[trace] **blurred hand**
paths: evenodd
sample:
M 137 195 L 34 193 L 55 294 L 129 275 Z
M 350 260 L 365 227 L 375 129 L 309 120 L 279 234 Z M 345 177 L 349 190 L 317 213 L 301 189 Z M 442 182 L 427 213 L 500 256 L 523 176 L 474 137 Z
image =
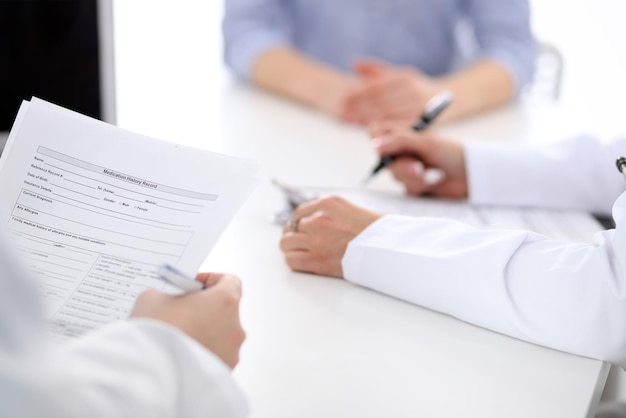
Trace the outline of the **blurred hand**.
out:
M 292 216 L 297 227 L 295 232 L 289 224 L 285 226 L 279 248 L 285 253 L 286 262 L 293 270 L 335 277 L 343 277 L 341 262 L 349 242 L 371 224 L 383 215 L 378 214 L 359 207 L 339 197 L 333 196 L 307 203 L 298 207 L 294 212 Z
M 362 80 L 355 78 L 348 78 L 336 83 L 332 86 L 326 86 L 329 88 L 320 89 L 317 94 L 316 105 L 322 111 L 330 116 L 349 123 L 359 123 L 348 111 L 348 103 L 353 94 L 361 90 L 364 84 Z
M 376 121 L 394 119 L 404 120 L 408 127 L 420 117 L 428 100 L 445 88 L 432 79 L 413 68 L 395 67 L 374 61 L 362 60 L 355 65 L 355 71 L 362 81 L 358 87 L 354 87 L 351 92 L 347 93 L 344 104 L 344 119 L 366 124 Z
M 141 294 L 137 299 L 130 317 L 156 319 L 167 323 L 181 330 L 218 356 L 233 369 L 239 360 L 239 350 L 245 338 L 245 334 L 241 326 L 239 318 L 239 304 L 241 296 L 241 284 L 238 278 L 232 275 L 212 273 L 200 273 L 196 278 L 210 287 L 206 290 L 188 293 L 183 295 L 169 295 L 153 290 L 149 290 Z
M 441 138 L 430 132 L 419 132 L 405 128 L 393 128 L 395 123 L 376 123 L 369 128 L 374 137 L 373 144 L 381 156 L 394 155 L 400 155 L 388 167 L 396 179 L 404 184 L 408 194 L 415 195 L 427 194 L 449 198 L 466 198 L 468 194 L 468 189 L 463 145 L 457 142 Z

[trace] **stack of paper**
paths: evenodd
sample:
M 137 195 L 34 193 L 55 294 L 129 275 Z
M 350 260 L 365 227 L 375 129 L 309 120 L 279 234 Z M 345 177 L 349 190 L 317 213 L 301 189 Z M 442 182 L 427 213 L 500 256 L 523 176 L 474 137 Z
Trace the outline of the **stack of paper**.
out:
M 550 209 L 488 206 L 476 206 L 464 201 L 400 195 L 392 192 L 375 191 L 360 189 L 336 189 L 309 187 L 300 188 L 287 185 L 278 181 L 272 182 L 282 191 L 288 204 L 287 208 L 275 214 L 274 221 L 281 225 L 287 223 L 294 208 L 304 202 L 323 196 L 338 195 L 358 205 L 380 213 L 395 214 L 419 217 L 450 218 L 484 229 L 519 229 L 533 231 L 554 239 L 579 242 L 591 242 L 593 235 L 604 228 L 594 217 L 585 212 L 577 210 L 554 210 Z
M 0 221 L 5 222 L 11 236 L 33 272 L 38 276 L 53 332 L 60 338 L 72 337 L 109 322 L 127 317 L 138 294 L 149 288 L 165 289 L 165 285 L 155 277 L 158 266 L 168 262 L 193 276 L 234 215 L 251 192 L 259 167 L 253 162 L 189 148 L 138 135 L 50 104 L 35 98 L 21 107 L 0 162 Z
M 577 210 L 557 210 L 538 208 L 503 207 L 493 206 L 476 206 L 463 201 L 402 196 L 389 193 L 354 190 L 340 190 L 338 194 L 357 204 L 382 213 L 391 213 L 412 216 L 447 218 L 458 220 L 483 229 L 517 229 L 533 231 L 554 239 L 579 242 L 591 242 L 593 234 L 605 228 L 588 213 Z

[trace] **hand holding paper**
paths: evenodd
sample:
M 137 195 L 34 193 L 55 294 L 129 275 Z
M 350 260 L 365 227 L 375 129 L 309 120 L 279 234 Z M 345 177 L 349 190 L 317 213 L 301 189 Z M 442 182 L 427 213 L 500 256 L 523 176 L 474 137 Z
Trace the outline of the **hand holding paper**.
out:
M 232 218 L 252 190 L 259 166 L 253 162 L 180 146 L 135 134 L 36 99 L 22 106 L 0 162 L 0 215 L 31 268 L 39 278 L 49 317 L 55 333 L 63 337 L 72 337 L 109 322 L 127 317 L 138 294 L 149 288 L 166 289 L 156 275 L 157 267 L 167 262 L 190 274 L 197 270 Z

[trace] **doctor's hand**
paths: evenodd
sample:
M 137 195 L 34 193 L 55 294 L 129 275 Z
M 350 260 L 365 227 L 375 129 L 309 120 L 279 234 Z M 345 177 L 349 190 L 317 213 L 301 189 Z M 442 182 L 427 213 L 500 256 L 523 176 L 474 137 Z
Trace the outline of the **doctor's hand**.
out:
M 394 162 L 388 166 L 395 178 L 404 185 L 408 194 L 413 195 L 421 195 L 426 194 L 448 198 L 467 198 L 468 190 L 464 148 L 462 144 L 451 140 L 444 139 L 430 132 L 418 132 L 405 128 L 391 128 L 382 122 L 371 127 L 371 132 L 374 137 L 372 144 L 381 156 L 398 155 Z
M 239 306 L 241 295 L 241 281 L 236 277 L 228 274 L 208 273 L 200 273 L 196 279 L 211 287 L 205 290 L 193 292 L 182 295 L 169 295 L 153 290 L 146 291 L 139 296 L 130 317 L 155 319 L 165 322 L 179 329 L 185 333 L 222 359 L 229 367 L 234 368 L 239 359 L 239 350 L 245 338 L 245 334 L 240 323 L 239 314 Z
M 295 209 L 290 222 L 285 226 L 279 248 L 284 252 L 287 263 L 292 270 L 342 278 L 343 274 L 341 262 L 349 242 L 371 224 L 383 215 L 378 214 L 359 207 L 340 197 L 333 196 L 324 198 L 304 204 Z
M 348 119 L 364 124 L 382 120 L 404 120 L 408 127 L 421 116 L 429 99 L 446 88 L 437 81 L 412 68 L 391 66 L 377 61 L 362 60 L 355 64 L 355 74 L 360 77 L 361 86 L 348 95 L 345 101 L 345 113 Z M 446 118 L 450 113 L 448 109 L 442 116 Z

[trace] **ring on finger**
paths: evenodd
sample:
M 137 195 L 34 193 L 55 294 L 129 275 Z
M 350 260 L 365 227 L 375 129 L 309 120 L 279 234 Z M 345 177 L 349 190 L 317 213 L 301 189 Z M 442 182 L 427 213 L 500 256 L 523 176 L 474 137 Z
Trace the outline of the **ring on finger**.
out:
M 300 217 L 295 215 L 290 218 L 289 226 L 290 225 L 291 232 L 298 232 L 298 224 L 300 220 Z

